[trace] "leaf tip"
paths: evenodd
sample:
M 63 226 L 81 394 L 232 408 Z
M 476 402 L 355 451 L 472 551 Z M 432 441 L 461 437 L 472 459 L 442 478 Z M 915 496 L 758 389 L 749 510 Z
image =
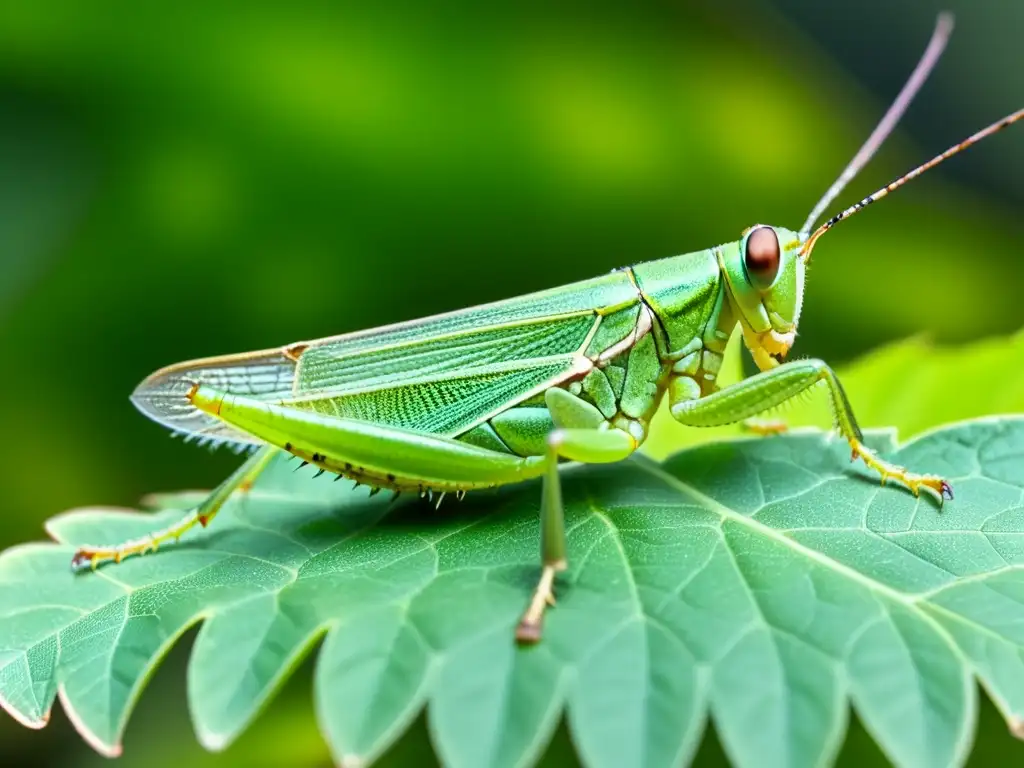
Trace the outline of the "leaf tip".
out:
M 50 539 L 58 543 L 65 543 L 62 539 L 60 531 L 60 524 L 69 516 L 69 512 L 65 511 L 46 520 L 43 525 L 44 531 Z
M 49 708 L 39 713 L 34 717 L 23 712 L 14 707 L 7 699 L 0 695 L 0 707 L 5 711 L 17 722 L 24 727 L 35 730 L 40 730 L 46 726 L 49 722 L 51 713 Z
M 96 735 L 89 731 L 80 730 L 76 727 L 80 734 L 90 747 L 102 756 L 111 759 L 121 757 L 123 749 L 121 741 L 111 742 L 106 742 L 99 739 Z
M 95 731 L 81 716 L 69 700 L 66 690 L 63 685 L 58 688 L 58 696 L 65 712 L 73 727 L 93 750 L 105 757 L 114 758 L 120 757 L 122 753 L 122 747 L 119 734 L 112 740 L 108 741 L 101 738 Z
M 218 732 L 205 729 L 197 724 L 195 728 L 197 738 L 201 745 L 207 750 L 214 753 L 223 752 L 232 742 L 234 737 L 231 733 Z
M 221 733 L 211 733 L 208 731 L 197 730 L 196 736 L 203 745 L 203 749 L 209 752 L 222 752 L 227 749 L 227 745 L 230 740 Z

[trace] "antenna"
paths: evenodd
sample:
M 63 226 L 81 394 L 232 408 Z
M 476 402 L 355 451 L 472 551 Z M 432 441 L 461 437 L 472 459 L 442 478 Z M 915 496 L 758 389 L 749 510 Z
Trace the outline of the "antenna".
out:
M 871 158 L 892 131 L 925 81 L 941 55 L 951 34 L 954 25 L 952 13 L 943 13 L 938 16 L 935 29 L 927 47 L 916 67 L 891 106 L 866 141 L 839 176 L 811 211 L 800 231 L 801 239 L 805 238 L 825 210 Z
M 806 262 L 809 257 L 815 241 L 823 234 L 839 222 L 851 216 L 868 205 L 886 196 L 899 187 L 981 140 L 1024 118 L 1024 109 L 1020 109 L 979 131 L 923 164 L 917 167 L 831 218 L 815 231 L 806 241 L 801 250 L 801 254 Z

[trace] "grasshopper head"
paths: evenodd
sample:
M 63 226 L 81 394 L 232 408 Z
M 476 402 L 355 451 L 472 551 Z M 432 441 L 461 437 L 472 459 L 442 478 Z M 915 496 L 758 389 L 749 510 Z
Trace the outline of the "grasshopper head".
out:
M 798 234 L 788 229 L 763 225 L 756 225 L 745 230 L 740 241 L 721 247 L 721 267 L 726 279 L 728 297 L 742 328 L 745 343 L 759 368 L 764 371 L 776 367 L 788 352 L 795 339 L 803 298 L 805 263 L 801 255 L 802 241 Z

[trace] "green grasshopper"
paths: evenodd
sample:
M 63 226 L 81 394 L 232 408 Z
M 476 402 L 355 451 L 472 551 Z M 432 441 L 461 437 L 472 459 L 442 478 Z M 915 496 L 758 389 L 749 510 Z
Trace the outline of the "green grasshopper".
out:
M 246 462 L 178 523 L 145 537 L 112 546 L 84 546 L 73 557 L 78 569 L 154 550 L 198 524 L 206 526 L 233 492 L 247 489 L 276 452 L 285 451 L 318 468 L 372 487 L 439 497 L 541 477 L 541 575 L 515 634 L 522 643 L 538 641 L 546 605 L 553 604 L 554 577 L 567 564 L 558 463 L 564 460 L 591 463 L 618 462 L 642 446 L 652 417 L 667 392 L 672 417 L 684 425 L 703 427 L 740 422 L 772 408 L 823 382 L 830 396 L 837 430 L 869 468 L 919 494 L 924 488 L 942 503 L 953 491 L 941 477 L 914 473 L 881 458 L 864 445 L 852 408 L 833 369 L 819 359 L 782 362 L 794 342 L 802 305 L 806 266 L 822 233 L 945 159 L 1024 117 L 1021 109 L 965 140 L 811 230 L 822 213 L 886 138 L 940 55 L 951 29 L 950 18 L 942 16 L 922 60 L 875 131 L 798 230 L 755 224 L 734 242 L 629 267 L 563 287 L 415 321 L 261 351 L 185 362 L 159 370 L 143 381 L 131 398 L 144 414 L 171 429 L 199 439 L 255 449 Z M 716 381 L 727 341 L 738 328 L 760 373 L 721 389 Z

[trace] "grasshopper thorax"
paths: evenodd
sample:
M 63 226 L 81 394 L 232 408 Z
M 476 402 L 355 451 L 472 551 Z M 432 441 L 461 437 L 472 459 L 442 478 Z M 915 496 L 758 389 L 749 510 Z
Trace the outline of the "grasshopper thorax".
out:
M 802 240 L 797 233 L 787 229 L 758 224 L 745 230 L 740 240 L 719 247 L 718 254 L 720 269 L 725 278 L 727 296 L 742 329 L 745 342 L 759 368 L 765 370 L 775 367 L 788 352 L 795 339 L 803 298 L 805 263 L 801 256 Z

